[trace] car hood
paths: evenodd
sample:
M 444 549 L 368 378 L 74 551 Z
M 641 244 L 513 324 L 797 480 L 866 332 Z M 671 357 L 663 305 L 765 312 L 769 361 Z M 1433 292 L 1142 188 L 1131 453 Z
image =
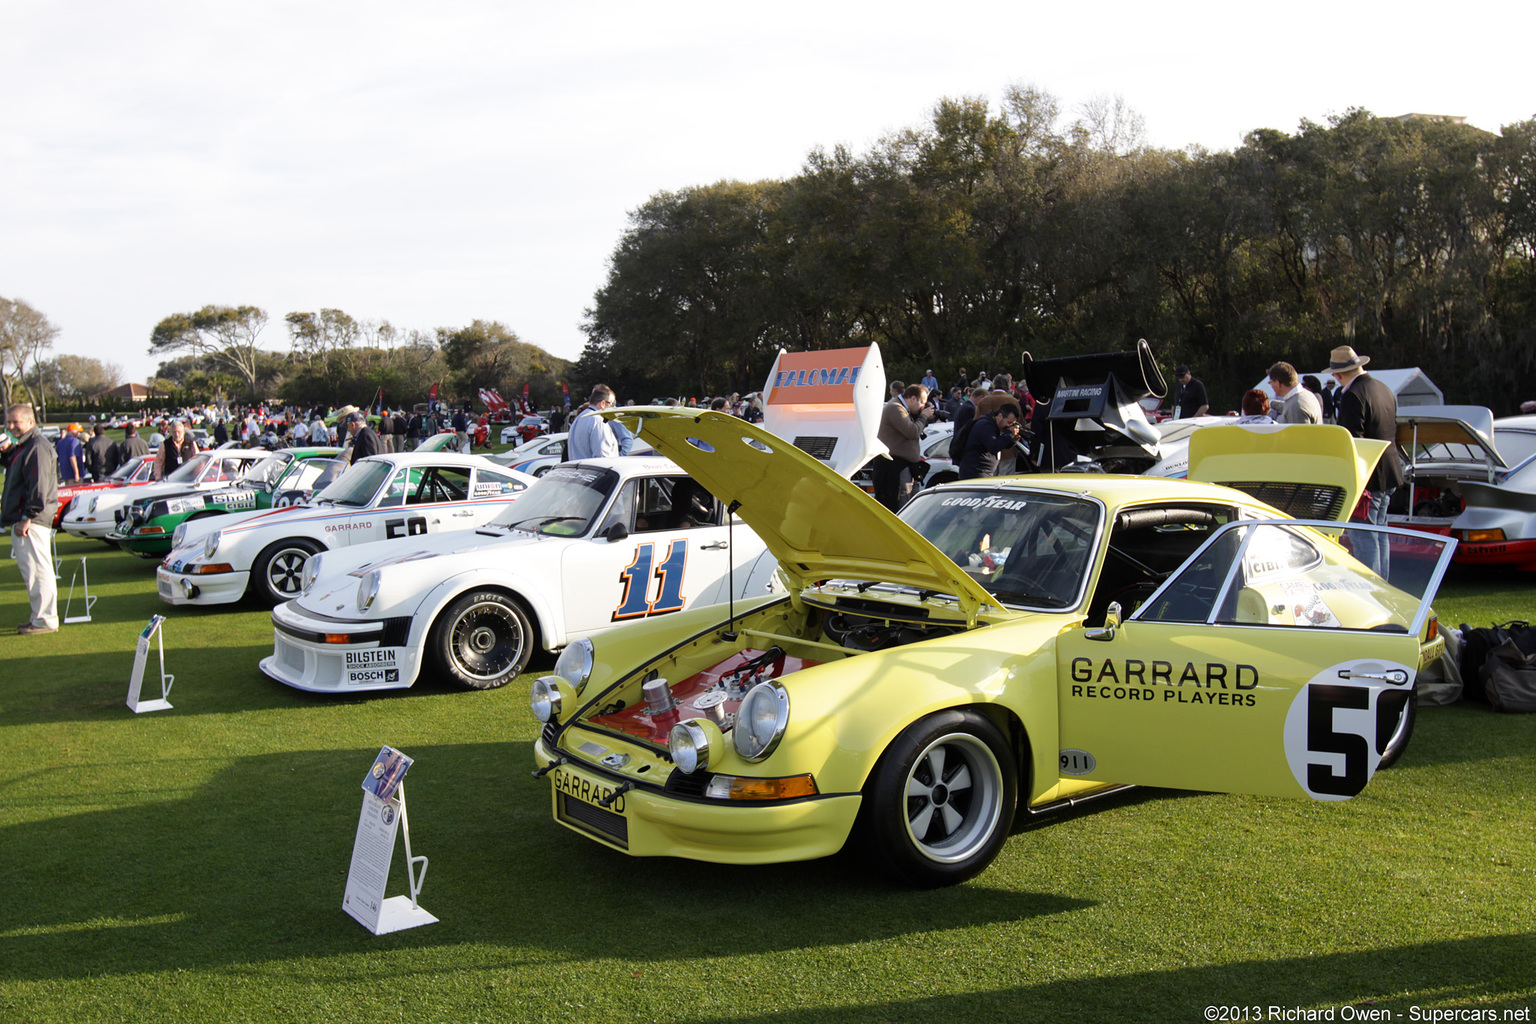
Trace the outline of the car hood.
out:
M 1355 508 L 1388 442 L 1353 437 L 1343 426 L 1296 424 L 1207 426 L 1190 434 L 1188 479 L 1229 486 L 1244 491 L 1295 518 L 1347 520 Z
M 832 469 L 779 436 L 725 413 L 630 407 L 604 416 L 618 417 L 722 501 L 728 502 L 775 556 L 796 590 L 826 579 L 879 580 L 957 596 L 968 619 L 973 620 L 983 606 L 998 607 L 997 600 L 917 532 Z

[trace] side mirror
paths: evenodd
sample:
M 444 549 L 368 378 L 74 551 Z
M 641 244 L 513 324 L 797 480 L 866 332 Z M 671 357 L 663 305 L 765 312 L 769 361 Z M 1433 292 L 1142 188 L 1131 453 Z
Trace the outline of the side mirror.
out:
M 1122 621 L 1122 609 L 1119 602 L 1111 602 L 1106 610 L 1104 626 L 1086 630 L 1085 635 L 1087 639 L 1099 641 L 1108 641 L 1113 640 Z
M 621 522 L 615 522 L 603 532 L 602 536 L 609 542 L 616 542 L 624 540 L 629 536 L 629 532 L 626 526 Z

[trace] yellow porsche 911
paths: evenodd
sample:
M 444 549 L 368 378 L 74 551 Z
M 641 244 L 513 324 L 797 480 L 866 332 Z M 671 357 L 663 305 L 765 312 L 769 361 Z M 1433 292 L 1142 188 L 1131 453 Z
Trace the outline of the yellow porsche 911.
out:
M 1455 545 L 1449 538 L 1343 523 L 1383 446 L 1328 426 L 1208 427 L 1194 435 L 1190 481 L 1090 474 L 979 478 L 921 491 L 897 517 L 787 441 L 723 414 L 626 409 L 625 420 L 734 510 L 780 561 L 776 591 L 732 606 L 698 607 L 572 643 L 530 695 L 541 729 L 535 775 L 549 779 L 556 821 L 623 853 L 748 864 L 822 857 L 858 840 L 888 873 L 921 887 L 958 883 L 984 870 L 1007 839 L 1017 812 L 1037 813 L 1134 785 L 1337 800 L 1353 796 L 1409 742 L 1415 676 L 1443 647 L 1430 605 Z

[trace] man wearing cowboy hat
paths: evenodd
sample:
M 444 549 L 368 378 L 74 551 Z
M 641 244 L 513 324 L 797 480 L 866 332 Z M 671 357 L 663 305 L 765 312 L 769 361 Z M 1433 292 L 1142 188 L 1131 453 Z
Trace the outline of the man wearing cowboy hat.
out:
M 1388 447 L 1382 454 L 1370 479 L 1370 496 L 1367 506 L 1367 521 L 1379 525 L 1386 524 L 1388 504 L 1393 493 L 1405 480 L 1396 447 L 1396 399 L 1392 389 L 1362 370 L 1371 357 L 1357 355 L 1351 346 L 1341 346 L 1332 350 L 1330 366 L 1323 373 L 1331 374 L 1339 385 L 1336 394 L 1336 421 L 1354 436 L 1388 441 Z M 1390 567 L 1386 538 L 1372 538 L 1377 540 L 1375 547 L 1365 546 L 1356 553 L 1358 558 L 1385 578 Z

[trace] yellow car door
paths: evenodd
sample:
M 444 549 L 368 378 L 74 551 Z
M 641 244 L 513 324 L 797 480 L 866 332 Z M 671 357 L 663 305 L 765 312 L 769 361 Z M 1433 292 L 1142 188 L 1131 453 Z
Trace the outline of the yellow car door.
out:
M 1238 522 L 1221 529 L 1125 622 L 1068 630 L 1058 638 L 1059 763 L 1063 780 L 1345 800 L 1362 789 L 1402 736 L 1431 614 L 1429 606 L 1455 544 L 1444 538 L 1358 525 L 1274 522 Z M 1368 543 L 1394 544 L 1390 581 L 1371 571 L 1353 555 Z

